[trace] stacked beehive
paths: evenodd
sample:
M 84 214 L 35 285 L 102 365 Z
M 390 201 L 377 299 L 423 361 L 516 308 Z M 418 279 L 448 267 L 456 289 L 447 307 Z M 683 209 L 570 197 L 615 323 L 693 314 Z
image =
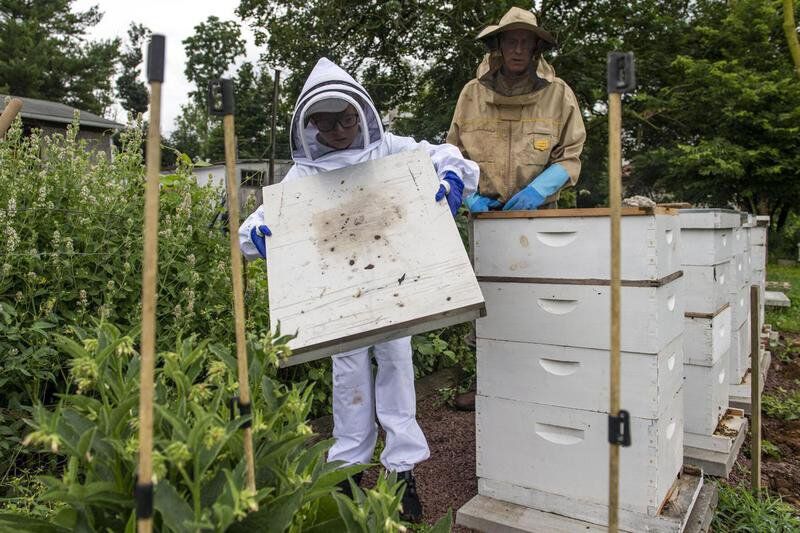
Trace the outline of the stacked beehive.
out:
M 734 386 L 741 383 L 750 365 L 750 291 L 749 287 L 752 271 L 752 262 L 750 250 L 750 244 L 751 220 L 755 222 L 750 215 L 743 213 L 740 218 L 741 226 L 733 229 L 733 249 L 732 266 L 734 270 L 733 278 L 735 285 L 729 287 L 730 291 L 731 318 L 732 320 L 731 345 L 729 357 L 729 383 Z
M 770 221 L 769 216 L 758 216 L 756 225 L 751 228 L 751 268 L 752 266 L 751 281 L 754 284 L 758 284 L 760 288 L 760 298 L 759 331 L 762 330 L 764 323 L 764 310 L 766 283 L 767 241 L 768 226 Z
M 734 211 L 707 209 L 685 209 L 680 211 L 682 267 L 686 277 L 686 301 L 684 349 L 685 355 L 685 426 L 687 445 L 702 447 L 703 437 L 714 435 L 720 420 L 728 410 L 729 381 L 728 376 L 733 311 L 731 303 L 731 293 L 737 293 L 741 287 L 739 270 L 740 266 L 735 255 L 735 232 L 740 226 L 740 214 Z
M 609 220 L 606 208 L 478 215 L 472 226 L 474 265 L 487 304 L 487 316 L 477 322 L 478 389 L 476 422 L 478 494 L 603 525 L 607 518 L 608 440 L 610 291 L 609 282 Z M 620 496 L 621 520 L 636 529 L 632 516 L 656 516 L 682 467 L 683 427 L 683 295 L 678 244 L 681 230 L 674 210 L 645 211 L 625 208 L 622 220 L 621 405 L 630 412 L 633 446 L 621 449 Z

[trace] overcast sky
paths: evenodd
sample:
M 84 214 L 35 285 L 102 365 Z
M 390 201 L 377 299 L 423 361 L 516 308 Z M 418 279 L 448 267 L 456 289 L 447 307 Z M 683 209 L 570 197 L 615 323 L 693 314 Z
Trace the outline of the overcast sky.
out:
M 223 20 L 235 20 L 242 25 L 242 33 L 247 41 L 247 54 L 240 62 L 245 60 L 256 61 L 259 56 L 251 30 L 234 14 L 240 0 L 137 0 L 132 2 L 116 0 L 75 0 L 73 10 L 81 11 L 97 4 L 104 15 L 100 23 L 89 32 L 89 39 L 110 39 L 116 37 L 125 38 L 130 22 L 142 23 L 156 33 L 165 34 L 167 47 L 165 78 L 162 88 L 162 130 L 165 134 L 172 131 L 181 105 L 187 101 L 189 91 L 192 87 L 183 74 L 186 58 L 181 41 L 194 33 L 193 28 L 213 14 Z M 116 105 L 108 118 L 126 123 L 126 113 Z

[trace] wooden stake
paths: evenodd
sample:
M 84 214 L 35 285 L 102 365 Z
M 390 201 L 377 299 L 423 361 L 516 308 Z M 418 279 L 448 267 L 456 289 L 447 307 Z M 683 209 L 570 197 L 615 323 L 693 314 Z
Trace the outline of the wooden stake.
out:
M 251 406 L 247 350 L 245 332 L 245 315 L 242 273 L 242 259 L 238 239 L 239 211 L 239 183 L 236 172 L 236 154 L 234 113 L 235 109 L 233 83 L 230 79 L 212 80 L 209 85 L 209 114 L 223 116 L 223 122 L 228 208 L 228 230 L 230 242 L 231 267 L 238 377 L 239 387 L 239 403 L 241 414 L 251 413 Z M 244 451 L 246 464 L 247 488 L 256 493 L 254 452 L 252 434 L 252 422 L 247 422 L 243 428 Z M 252 510 L 257 510 L 257 505 L 253 504 Z
M 142 297 L 142 314 L 139 425 L 139 457 L 137 491 L 137 520 L 139 533 L 150 533 L 152 529 L 153 484 L 152 477 L 153 415 L 154 389 L 154 371 L 156 328 L 155 328 L 157 265 L 160 165 L 160 139 L 161 89 L 164 67 L 164 35 L 153 35 L 149 46 L 148 59 L 148 76 L 150 83 L 150 110 L 146 152 L 146 163 L 147 179 L 145 189 Z
M 751 342 L 751 454 L 751 484 L 753 492 L 758 496 L 761 486 L 761 382 L 760 359 L 760 331 L 759 324 L 760 302 L 760 289 L 758 285 L 752 285 L 750 289 Z
M 279 83 L 281 71 L 275 68 L 274 75 L 273 102 L 272 107 L 271 136 L 271 150 L 268 180 L 268 185 L 272 185 L 275 183 L 274 166 L 276 147 L 276 121 L 278 101 Z
M 611 255 L 610 305 L 611 321 L 610 337 L 609 440 L 609 505 L 608 530 L 613 533 L 618 532 L 619 522 L 619 447 L 631 445 L 629 418 L 629 412 L 620 409 L 620 352 L 621 278 L 621 179 L 621 93 L 633 90 L 635 85 L 633 54 L 613 52 L 608 55 L 607 64 L 607 76 L 609 127 L 609 154 L 608 158 Z
M 0 140 L 2 140 L 19 112 L 23 105 L 23 101 L 18 98 L 12 98 L 7 104 L 0 117 Z
M 611 320 L 610 343 L 610 398 L 609 413 L 615 417 L 620 409 L 619 393 L 620 381 L 620 302 L 621 276 L 620 241 L 621 199 L 621 95 L 617 93 L 609 93 L 609 204 L 611 215 Z M 609 531 L 614 532 L 618 531 L 618 521 L 619 453 L 619 445 L 611 444 L 609 448 Z

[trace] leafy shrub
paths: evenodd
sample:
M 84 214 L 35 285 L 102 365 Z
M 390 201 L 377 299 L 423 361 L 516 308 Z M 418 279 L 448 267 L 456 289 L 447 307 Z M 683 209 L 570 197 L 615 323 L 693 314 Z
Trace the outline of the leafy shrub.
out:
M 173 531 L 224 530 L 244 531 L 325 530 L 369 531 L 398 529 L 399 484 L 393 479 L 382 479 L 375 489 L 359 492 L 356 504 L 335 491 L 335 485 L 364 466 L 339 469 L 340 463 L 325 463 L 324 454 L 332 441 L 310 442 L 314 434 L 306 423 L 311 388 L 302 383 L 287 387 L 276 383 L 268 373 L 287 352 L 284 338 L 273 340 L 266 336 L 249 342 L 253 356 L 250 367 L 253 390 L 253 433 L 257 473 L 256 494 L 244 489 L 245 479 L 240 426 L 245 419 L 231 419 L 228 402 L 237 389 L 235 359 L 226 348 L 193 338 L 177 339 L 174 351 L 159 352 L 156 363 L 154 439 L 155 519 L 157 529 Z M 46 524 L 54 531 L 134 531 L 135 521 L 132 493 L 134 488 L 138 446 L 139 356 L 134 349 L 134 333 L 123 336 L 116 327 L 102 322 L 91 336 L 75 327 L 76 339 L 64 336 L 55 337 L 59 352 L 67 354 L 69 370 L 67 391 L 52 410 L 37 404 L 26 443 L 58 457 L 62 466 L 58 475 L 41 476 L 46 488 L 40 500 L 61 502 L 61 509 L 46 521 L 9 513 L 0 515 L 0 526 L 22 528 Z
M 0 372 L 0 385 L 7 406 L 30 405 L 35 399 L 48 400 L 63 381 L 61 361 L 51 342 L 53 334 L 64 334 L 70 326 L 87 327 L 95 315 L 127 327 L 139 323 L 140 305 L 144 169 L 141 154 L 141 128 L 132 128 L 122 133 L 122 149 L 111 159 L 87 152 L 84 141 L 78 141 L 76 125 L 69 127 L 65 136 L 40 137 L 37 132 L 24 138 L 18 123 L 0 145 L 0 232 L 3 236 L 0 253 L 0 350 L 4 355 Z M 198 187 L 191 176 L 191 161 L 181 155 L 176 173 L 162 177 L 159 236 L 158 322 L 160 348 L 170 347 L 183 332 L 202 331 L 210 338 L 226 340 L 232 339 L 227 239 L 219 228 L 208 228 L 217 213 L 218 191 L 210 187 Z M 251 305 L 267 307 L 264 293 L 251 295 Z M 256 285 L 250 290 L 266 290 L 266 285 Z
M 789 392 L 782 388 L 778 388 L 777 395 L 767 394 L 762 397 L 762 409 L 764 413 L 771 417 L 781 419 L 788 421 L 800 419 L 800 390 Z

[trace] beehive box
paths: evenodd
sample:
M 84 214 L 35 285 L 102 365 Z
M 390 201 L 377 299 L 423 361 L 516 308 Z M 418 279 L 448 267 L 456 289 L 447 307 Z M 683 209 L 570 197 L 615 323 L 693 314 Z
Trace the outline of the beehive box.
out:
M 731 260 L 715 265 L 684 265 L 682 269 L 684 273 L 685 297 L 685 307 L 686 311 L 701 313 L 714 313 L 730 301 L 730 291 L 729 287 L 733 284 L 731 270 Z
M 474 215 L 472 234 L 475 273 L 479 278 L 499 281 L 509 277 L 518 278 L 599 279 L 610 280 L 610 222 L 608 209 L 553 209 L 536 211 L 490 212 Z M 652 209 L 626 208 L 622 210 L 621 229 L 621 277 L 625 280 L 646 280 L 653 281 L 665 278 L 680 270 L 681 263 L 679 254 L 680 228 L 676 210 L 662 208 Z
M 476 405 L 477 473 L 480 479 L 497 481 L 567 497 L 575 501 L 607 503 L 608 479 L 608 418 L 604 413 L 517 401 L 478 395 Z M 639 513 L 655 515 L 670 490 L 682 465 L 683 451 L 683 395 L 680 389 L 660 419 L 631 418 L 631 439 L 636 445 L 620 449 L 620 507 Z M 493 497 L 513 502 L 513 495 L 494 492 Z
M 478 320 L 476 330 L 477 338 L 569 346 L 609 350 L 610 312 L 610 287 L 606 285 L 494 282 L 484 282 L 480 285 L 486 301 L 487 317 Z M 665 284 L 651 287 L 623 286 L 621 290 L 621 350 L 627 352 L 657 354 L 683 331 L 682 279 L 677 277 Z
M 731 323 L 733 331 L 738 330 L 747 319 L 750 312 L 750 289 L 748 285 L 743 285 L 736 294 L 730 294 L 731 316 L 732 321 Z
M 739 329 L 734 331 L 731 340 L 731 350 L 729 358 L 729 383 L 732 385 L 739 385 L 750 366 L 751 344 L 751 320 L 749 315 Z
M 735 254 L 734 255 L 731 260 L 732 279 L 733 283 L 729 286 L 730 293 L 738 293 L 742 287 L 746 285 L 750 276 L 747 273 L 747 258 L 743 252 Z
M 720 420 L 728 408 L 729 387 L 728 368 L 729 364 L 728 357 L 722 357 L 712 366 L 684 364 L 685 381 L 684 385 L 685 393 L 685 432 L 703 435 L 710 435 L 714 433 Z
M 279 325 L 283 333 L 298 333 L 289 343 L 294 355 L 284 364 L 295 364 L 388 340 L 475 319 L 484 311 L 483 298 L 447 203 L 433 201 L 440 182 L 430 158 L 424 150 L 415 150 L 264 187 L 264 218 L 274 235 L 269 239 L 268 269 L 270 322 L 274 331 Z
M 715 209 L 681 209 L 679 213 L 681 228 L 681 258 L 683 265 L 717 265 L 730 260 L 733 255 L 734 241 L 734 228 L 740 227 L 740 214 L 735 211 Z
M 765 270 L 766 266 L 767 254 L 766 250 L 766 246 L 756 246 L 752 248 L 751 256 L 752 262 L 752 266 L 753 270 L 757 271 L 761 270 Z
M 746 214 L 740 213 L 740 222 L 738 227 L 733 228 L 732 251 L 734 255 L 739 254 L 743 254 L 747 248 L 747 229 L 744 225 L 747 223 Z
M 684 356 L 686 364 L 713 366 L 729 351 L 731 340 L 731 313 L 730 306 L 726 305 L 714 314 L 704 314 L 688 313 L 685 317 L 684 348 Z
M 477 390 L 480 395 L 591 411 L 608 412 L 609 402 L 609 352 L 605 350 L 481 339 L 477 339 Z M 680 335 L 656 355 L 621 352 L 621 406 L 635 417 L 656 419 L 669 409 L 673 398 L 683 383 L 683 341 Z

